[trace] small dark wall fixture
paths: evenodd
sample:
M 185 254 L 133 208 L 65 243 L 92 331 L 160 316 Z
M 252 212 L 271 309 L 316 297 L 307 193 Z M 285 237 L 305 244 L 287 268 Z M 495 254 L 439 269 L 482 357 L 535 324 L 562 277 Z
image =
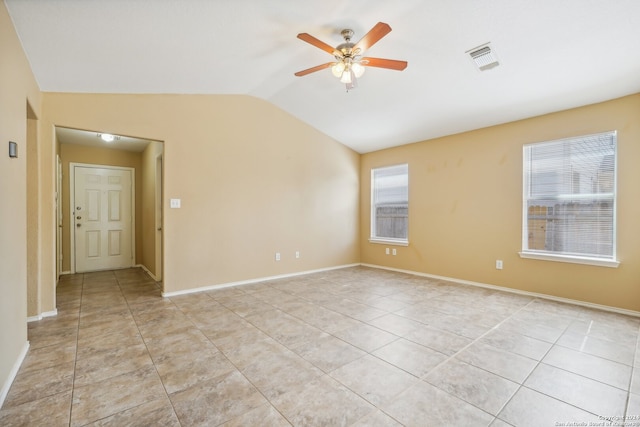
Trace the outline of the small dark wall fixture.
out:
M 9 141 L 9 157 L 12 158 L 16 158 L 18 157 L 17 148 L 17 143 L 15 142 Z

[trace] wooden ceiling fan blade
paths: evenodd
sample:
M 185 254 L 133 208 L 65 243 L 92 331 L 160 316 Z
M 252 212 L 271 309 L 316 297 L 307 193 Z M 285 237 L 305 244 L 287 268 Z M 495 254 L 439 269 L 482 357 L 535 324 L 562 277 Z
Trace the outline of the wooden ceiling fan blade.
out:
M 401 71 L 405 69 L 408 65 L 407 61 L 393 60 L 389 59 L 377 58 L 366 57 L 361 59 L 363 65 L 371 67 L 374 67 L 390 69 Z
M 335 48 L 325 43 L 311 35 L 307 33 L 301 33 L 296 36 L 300 39 L 333 55 L 335 54 L 336 50 Z
M 323 64 L 317 66 L 306 69 L 295 73 L 295 76 L 304 76 L 314 72 L 322 70 L 331 67 L 334 63 L 335 62 L 331 62 Z
M 382 22 L 378 22 L 361 40 L 356 43 L 353 49 L 360 49 L 362 53 L 367 50 L 392 30 L 388 24 Z

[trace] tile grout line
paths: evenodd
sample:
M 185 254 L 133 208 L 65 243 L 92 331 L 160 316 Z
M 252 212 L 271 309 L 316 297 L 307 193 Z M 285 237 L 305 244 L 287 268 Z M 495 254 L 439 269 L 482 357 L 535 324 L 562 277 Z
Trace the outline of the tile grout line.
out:
M 274 405 L 271 401 L 244 373 L 221 349 L 217 347 L 215 343 L 201 330 L 199 326 L 195 324 L 191 318 L 185 312 L 185 314 L 194 325 L 207 339 L 225 358 L 236 370 L 265 400 L 269 405 L 271 407 L 275 410 L 291 425 L 293 425 L 289 419 Z M 205 295 L 217 303 L 237 316 L 251 324 L 254 327 L 278 343 L 278 341 L 249 321 L 245 319 L 234 311 L 218 301 L 208 293 Z M 244 415 L 243 414 L 225 421 L 222 424 L 226 423 Z M 278 308 L 267 302 L 260 300 L 263 302 L 275 308 L 273 309 L 279 310 Z M 275 289 L 269 285 L 267 284 L 270 288 Z M 178 310 L 182 311 L 178 306 Z M 256 408 L 252 408 L 250 411 Z
M 69 426 L 73 425 L 72 424 L 72 420 L 74 403 L 75 387 L 76 374 L 78 358 L 79 346 L 80 324 L 84 295 L 85 278 L 85 274 L 82 272 L 82 282 L 80 296 L 80 305 L 78 311 L 78 321 L 76 333 L 76 349 L 74 359 L 74 365 L 72 382 L 71 387 L 71 391 L 69 413 Z
M 155 363 L 153 363 L 153 359 L 151 359 L 150 354 L 147 347 L 146 348 L 146 343 L 142 337 L 139 328 L 132 311 L 129 302 L 124 293 L 123 289 L 117 276 L 113 270 L 112 272 L 115 280 L 118 287 L 118 290 L 123 298 L 126 304 L 127 309 L 132 318 L 140 336 L 144 344 L 151 361 L 155 368 Z M 103 417 L 90 421 L 90 423 L 94 423 L 101 420 L 106 419 L 117 414 L 110 414 Z M 144 402 L 139 404 L 123 410 L 126 411 L 134 409 L 139 407 L 150 402 Z M 84 291 L 84 275 L 83 277 L 83 293 Z M 81 301 L 81 310 L 82 308 L 82 299 Z M 176 419 L 178 419 L 177 414 L 176 415 Z M 119 374 L 122 375 L 124 374 Z M 75 384 L 74 387 L 75 389 Z M 165 392 L 166 394 L 166 389 Z
M 505 322 L 511 318 L 516 314 L 532 303 L 536 299 L 534 299 L 510 315 L 466 345 L 453 354 L 449 356 L 434 366 L 426 373 L 420 377 L 414 376 L 418 381 L 421 381 L 433 386 L 451 396 L 457 399 L 464 400 L 459 397 L 452 394 L 447 391 L 427 382 L 426 378 L 428 375 L 439 367 L 444 365 L 459 354 L 477 342 L 482 338 L 496 329 Z M 367 354 L 383 362 L 402 370 L 405 372 L 402 368 L 396 366 L 382 359 L 371 352 Z M 497 419 L 497 415 L 493 415 L 471 403 L 464 401 L 468 404 L 493 417 L 492 423 Z M 391 404 L 397 400 L 399 396 L 411 387 L 409 387 L 396 395 L 387 402 L 387 404 Z M 400 421 L 393 417 L 393 416 L 382 409 L 374 405 L 375 408 L 387 416 L 396 421 L 400 423 Z M 400 339 L 404 339 L 410 342 L 413 342 L 402 336 L 391 333 L 399 338 L 395 339 L 392 343 L 397 341 Z M 443 354 L 445 354 L 437 350 L 431 348 L 427 346 L 422 346 L 424 347 Z M 394 313 L 403 309 L 399 309 L 387 313 L 385 315 Z M 422 322 L 418 322 L 425 326 L 429 327 L 429 325 Z M 359 395 L 359 394 L 352 390 L 344 384 L 342 384 L 350 390 Z M 371 414 L 367 414 L 360 419 L 361 420 L 365 418 Z M 407 317 L 397 314 L 396 315 L 405 318 Z M 422 345 L 423 344 L 415 343 L 414 343 L 418 345 Z M 407 319 L 416 321 L 413 319 L 407 318 Z M 501 407 L 498 413 L 503 409 Z M 408 374 L 412 375 L 411 373 L 407 372 Z M 445 294 L 440 294 L 440 296 Z M 389 343 L 385 345 L 392 344 Z M 385 316 L 383 315 L 378 317 Z M 452 334 L 459 335 L 454 333 Z M 367 324 L 369 323 L 363 322 Z
M 497 329 L 506 322 L 522 311 L 536 300 L 538 298 L 534 298 L 526 304 L 521 307 L 472 341 L 433 367 L 419 379 L 436 388 L 457 399 L 463 400 L 464 402 L 493 417 L 492 423 L 497 419 L 499 414 L 522 386 L 522 385 L 515 382 L 502 376 L 489 371 L 481 367 L 470 365 L 475 367 L 491 374 L 515 383 L 518 387 L 511 397 L 506 401 L 498 411 L 496 415 L 494 415 L 479 407 L 474 404 L 454 395 L 449 392 L 426 381 L 426 378 L 429 374 L 450 361 L 473 345 L 480 342 L 480 340 Z
M 569 402 L 565 401 L 541 391 L 530 388 L 524 384 L 538 367 L 542 365 L 551 366 L 551 367 L 588 380 L 626 392 L 628 397 L 630 394 L 630 384 L 626 391 L 618 387 L 593 378 L 588 377 L 578 373 L 556 366 L 547 364 L 543 362 L 543 359 L 551 352 L 554 347 L 558 346 L 570 350 L 574 350 L 557 343 L 566 334 L 571 326 L 575 321 L 580 320 L 580 316 L 572 316 L 572 320 L 562 331 L 562 332 L 543 356 L 537 361 L 535 366 L 519 386 L 514 394 L 505 404 L 501 409 L 501 412 L 513 398 L 520 389 L 525 388 L 534 392 L 545 396 L 549 398 L 560 402 L 584 412 L 600 417 L 600 415 L 589 410 L 575 405 Z M 603 359 L 603 360 L 624 365 L 626 364 L 615 361 L 589 353 L 583 352 L 579 352 L 586 355 Z M 625 414 L 627 409 L 628 399 L 625 402 Z M 640 334 L 635 340 L 640 343 Z M 633 374 L 634 366 L 631 366 Z M 631 375 L 630 380 L 631 381 L 633 377 Z
M 381 347 L 376 348 L 371 351 L 364 351 L 366 354 L 358 358 L 355 360 L 359 360 L 369 355 L 384 363 L 397 368 L 415 377 L 419 381 L 424 381 L 424 379 L 428 374 L 423 375 L 423 377 L 418 377 L 408 372 L 403 369 L 392 364 L 380 358 L 372 353 L 378 350 L 378 349 L 404 338 L 391 332 L 386 331 L 368 323 L 368 321 L 361 321 L 343 313 L 337 312 L 321 304 L 314 304 L 315 305 L 319 305 L 327 309 L 336 313 L 344 315 L 353 319 L 365 325 L 370 326 L 383 332 L 389 333 L 397 337 L 396 339 L 389 343 L 385 344 Z M 438 364 L 431 369 L 430 372 L 448 361 L 456 355 L 468 347 L 474 344 L 478 340 L 483 337 L 494 329 L 500 326 L 504 322 L 520 311 L 530 304 L 533 300 L 526 305 L 522 307 L 518 310 L 506 318 L 502 320 L 499 324 L 495 326 L 455 353 L 454 354 Z M 376 409 L 370 413 L 360 418 L 363 419 L 372 414 L 377 410 L 378 410 L 393 419 L 397 421 L 393 416 L 387 413 L 382 409 L 378 407 L 363 397 L 357 392 L 353 390 L 347 385 L 336 379 L 329 374 L 331 373 L 324 373 L 324 376 L 327 376 L 340 384 L 347 389 L 354 393 L 361 398 L 373 406 Z M 335 295 L 346 299 L 371 307 L 369 304 L 359 302 L 346 297 L 339 295 Z M 376 318 L 395 313 L 395 311 L 399 311 L 400 309 L 394 311 L 390 311 L 383 314 L 370 320 L 375 320 Z M 396 400 L 398 396 L 402 394 L 406 389 L 397 394 L 387 402 L 390 403 Z M 353 345 L 353 344 L 347 342 L 338 337 L 333 334 L 328 334 L 348 344 Z M 330 283 L 334 283 L 339 284 L 339 282 L 328 280 Z M 488 414 L 496 419 L 498 417 Z M 479 408 L 477 408 L 486 413 L 487 412 Z M 297 295 L 287 292 L 292 295 L 297 296 Z M 308 301 L 305 297 L 300 297 L 302 298 Z M 428 326 L 427 323 L 423 325 Z M 428 349 L 430 347 L 424 346 Z M 442 390 L 449 394 L 451 394 L 443 390 Z M 417 343 L 415 344 L 422 345 Z M 303 319 L 299 319 L 303 321 Z
M 158 379 L 162 385 L 166 397 L 180 426 L 182 426 L 182 422 L 178 416 L 178 414 L 174 406 L 173 402 L 170 398 L 165 385 L 159 373 L 155 362 L 152 357 L 150 352 L 146 341 L 141 331 L 138 322 L 135 317 L 131 308 L 131 305 L 128 300 L 124 295 L 120 281 L 116 276 L 117 283 L 120 290 L 125 300 L 128 309 L 136 326 L 138 332 L 147 352 L 148 356 L 152 363 L 155 372 L 158 377 Z M 149 402 L 145 402 L 130 409 L 138 407 Z M 170 300 L 172 304 L 178 308 L 173 301 Z M 156 281 L 153 282 L 157 285 Z
M 497 417 L 513 399 L 515 396 L 523 387 L 549 397 L 555 400 L 557 400 L 566 404 L 577 408 L 577 407 L 554 397 L 540 392 L 536 390 L 530 389 L 524 385 L 526 381 L 530 378 L 531 374 L 542 364 L 542 361 L 557 344 L 560 339 L 567 331 L 575 319 L 574 319 L 566 326 L 554 341 L 550 347 L 540 359 L 536 361 L 534 368 L 532 369 L 518 386 L 516 390 L 512 395 L 502 406 L 497 413 L 496 418 L 505 421 Z M 523 309 L 534 303 L 536 301 L 540 298 L 535 298 L 522 308 Z
M 540 298 L 534 298 L 525 305 L 516 311 L 511 314 L 500 322 L 468 344 L 446 359 L 441 362 L 435 366 L 426 374 L 420 379 L 426 382 L 426 378 L 429 374 L 429 373 L 442 366 L 473 345 L 479 342 L 483 338 L 487 335 L 496 330 L 503 324 L 525 309 Z M 520 356 L 526 357 L 536 362 L 535 366 L 523 381 L 522 383 L 517 383 L 513 381 L 506 378 L 508 380 L 517 384 L 518 387 L 511 397 L 507 400 L 497 412 L 498 415 L 488 414 L 494 417 L 494 420 L 499 419 L 498 416 L 503 409 L 504 409 L 522 387 L 528 388 L 524 384 L 537 367 L 541 365 L 544 358 L 550 352 L 554 346 L 558 345 L 557 343 L 560 339 L 567 331 L 576 318 L 572 318 L 574 319 L 563 329 L 561 334 L 554 341 L 549 348 L 545 353 L 539 360 L 533 359 L 527 356 L 521 355 Z M 534 390 L 535 391 L 549 397 L 586 412 L 593 413 L 584 409 L 563 401 L 554 397 L 538 391 Z M 481 367 L 476 366 L 472 365 L 479 369 L 481 369 L 492 374 L 503 378 L 502 376 L 491 372 Z M 436 386 L 439 389 L 454 397 L 460 398 Z M 486 413 L 483 409 L 476 406 L 469 402 L 466 402 L 481 410 Z M 640 344 L 640 335 L 637 340 Z M 584 376 L 577 374 L 573 373 L 582 377 Z M 565 370 L 561 368 L 557 369 Z M 587 377 L 583 378 L 591 379 Z M 517 353 L 512 353 L 517 355 Z M 499 350 L 503 349 L 498 348 Z
M 530 304 L 537 299 L 535 298 L 525 305 L 504 319 L 496 325 L 459 350 L 459 351 L 450 356 L 432 368 L 429 372 L 433 371 L 440 366 L 444 364 L 453 358 L 458 354 L 466 349 L 488 334 L 522 310 L 523 310 Z M 338 312 L 321 304 L 314 303 L 303 296 L 301 298 L 315 305 L 318 305 L 326 309 L 335 313 L 343 315 L 353 319 L 365 325 L 370 326 L 383 332 L 389 333 L 397 337 L 396 339 L 389 343 L 383 345 L 382 347 L 397 341 L 404 337 L 402 337 L 391 332 L 386 331 L 368 323 L 368 321 L 363 321 L 352 317 L 343 313 Z M 397 368 L 413 376 L 420 381 L 424 381 L 424 379 L 428 374 L 423 375 L 422 377 L 418 377 L 380 358 L 372 353 L 376 351 L 381 347 L 375 349 L 370 352 L 360 348 L 360 350 L 364 350 L 365 354 L 355 360 L 361 359 L 368 355 L 369 355 L 384 363 L 388 364 Z M 323 371 L 323 376 L 327 376 L 332 379 L 336 381 L 349 390 L 370 404 L 376 409 L 395 420 L 392 416 L 376 406 L 372 403 L 365 399 L 357 392 L 341 382 L 332 377 L 330 374 Z M 359 302 L 343 296 L 335 293 L 336 297 L 340 297 L 361 304 L 371 307 L 373 307 L 368 304 Z M 376 318 L 395 313 L 395 311 L 399 311 L 400 309 L 394 311 L 390 311 L 383 314 L 370 320 L 375 320 Z M 273 288 L 283 292 L 298 297 L 298 295 L 291 292 L 281 290 L 277 288 Z M 347 342 L 336 336 L 332 333 L 328 334 L 348 344 L 353 345 L 353 344 Z M 390 399 L 389 403 L 393 402 L 402 392 L 397 394 L 397 395 Z M 298 316 L 290 315 L 302 321 L 306 324 L 309 324 L 304 320 L 297 317 Z M 328 282 L 336 284 L 341 284 L 333 280 L 327 280 Z M 278 310 L 284 313 L 290 314 L 275 306 L 274 307 Z M 370 413 L 362 417 L 361 419 L 365 418 L 372 414 Z M 491 414 L 487 413 L 496 419 L 498 417 Z M 487 412 L 480 408 L 478 409 L 486 413 Z M 441 390 L 448 394 L 452 395 L 444 390 Z M 428 326 L 428 323 L 423 325 Z M 475 405 L 471 404 L 472 406 L 476 407 Z M 265 332 L 260 329 L 262 332 L 267 333 Z M 376 411 L 372 411 L 373 414 Z M 431 347 L 425 346 L 427 348 Z M 417 343 L 415 344 L 422 345 Z M 256 325 L 253 326 L 257 327 Z
M 271 402 L 264 394 L 242 371 L 238 366 L 232 362 L 222 350 L 218 348 L 208 335 L 204 333 L 200 327 L 196 324 L 188 313 L 182 310 L 182 308 L 175 303 L 170 297 L 165 297 L 173 303 L 177 308 L 189 321 L 217 350 L 234 368 L 242 377 L 246 379 L 249 384 L 259 393 L 260 393 L 268 404 L 281 414 L 284 418 L 288 420 Z M 230 309 L 223 304 L 219 302 L 210 294 L 211 290 L 195 293 L 193 294 L 197 295 L 200 294 L 210 299 L 218 304 L 231 313 L 235 314 L 235 315 L 244 320 L 245 319 L 240 316 L 234 311 Z M 177 418 L 177 413 L 170 398 L 168 397 L 175 412 Z M 257 326 L 253 325 L 251 322 L 247 321 L 255 327 L 260 330 Z M 223 422 L 223 424 L 232 420 L 232 419 Z M 180 424 L 182 424 L 179 419 Z M 277 309 L 276 307 L 273 308 Z M 163 386 L 164 388 L 164 381 Z M 166 387 L 165 390 L 166 393 Z
M 636 346 L 634 352 L 634 356 L 631 363 L 631 375 L 628 388 L 627 397 L 625 404 L 624 412 L 623 417 L 623 421 L 626 422 L 628 415 L 640 415 L 640 414 L 628 414 L 631 398 L 634 393 L 632 391 L 633 382 L 635 378 L 635 376 L 639 374 L 640 370 L 636 365 L 635 361 L 638 356 L 640 347 L 640 326 L 639 324 L 636 340 Z
M 346 389 L 353 393 L 365 402 L 371 405 L 375 409 L 361 418 L 362 419 L 376 412 L 378 410 L 384 413 L 381 409 L 352 389 L 347 385 L 330 375 L 330 373 L 340 368 L 336 368 L 329 372 L 326 372 L 312 362 L 299 355 L 294 351 L 274 338 L 269 334 L 258 326 L 250 321 L 247 321 L 259 330 L 282 345 L 288 350 L 300 357 L 322 372 L 322 375 L 315 378 L 308 383 L 319 380 L 321 378 L 326 377 L 336 382 Z M 378 347 L 369 352 L 330 333 L 319 328 L 309 323 L 305 320 L 278 307 L 268 302 L 265 302 L 277 310 L 294 318 L 314 328 L 353 347 L 363 351 L 363 355 L 347 363 L 352 363 L 369 355 L 384 363 L 395 367 L 395 366 L 386 361 L 382 360 L 372 353 L 380 348 Z M 304 297 L 291 292 L 270 286 L 270 288 L 304 300 L 311 304 L 318 306 L 337 314 L 347 317 L 356 321 L 363 325 L 370 326 L 383 332 L 396 336 L 396 339 L 389 343 L 384 344 L 382 347 L 403 338 L 397 335 L 381 329 L 369 324 L 368 322 L 360 320 L 346 314 L 338 312 L 321 304 L 311 301 Z M 275 407 L 271 401 L 263 394 L 271 406 L 279 412 L 286 420 L 291 421 Z M 333 280 L 322 279 L 330 283 L 341 284 Z M 351 301 L 358 302 L 346 297 L 342 297 Z M 337 297 L 341 297 L 340 295 L 331 293 Z M 255 388 L 262 394 L 262 392 L 254 385 Z M 391 313 L 390 311 L 378 317 Z M 396 419 L 385 413 L 385 414 L 395 420 Z M 245 376 L 252 385 L 254 384 Z M 404 372 L 406 372 L 400 368 L 396 367 Z M 361 304 L 369 306 L 366 304 L 360 303 Z M 416 379 L 420 380 L 417 376 Z M 412 374 L 407 372 L 411 376 Z M 398 395 L 402 393 L 401 391 Z M 354 421 L 358 422 L 359 420 Z
M 72 396 L 75 391 L 75 364 L 77 364 L 77 355 L 79 348 L 79 327 L 78 332 L 76 350 L 76 359 L 74 365 L 74 380 Z M 80 304 L 79 321 L 81 316 L 82 310 L 82 302 L 84 294 L 84 288 L 85 274 L 83 273 L 82 295 Z M 124 296 L 117 277 L 113 271 L 112 272 L 113 276 L 117 283 L 119 292 Z M 93 420 L 88 423 L 94 423 L 100 420 L 105 419 L 113 415 L 113 414 L 94 420 Z M 73 396 L 72 398 L 72 407 L 73 405 Z M 71 417 L 69 425 L 71 426 Z M 127 310 L 129 308 L 127 304 Z M 126 297 L 125 300 L 126 303 Z
M 326 372 L 312 362 L 299 355 L 289 348 L 290 347 L 284 346 L 289 350 L 322 372 L 322 374 L 308 383 L 307 384 L 320 379 L 326 377 L 330 380 L 334 381 L 357 396 L 365 402 L 372 406 L 375 409 L 366 414 L 358 420 L 355 420 L 353 424 L 373 414 L 378 410 L 382 412 L 382 410 L 347 385 L 330 375 L 330 373 L 341 368 L 338 367 L 328 372 Z M 341 366 L 344 366 L 357 360 L 359 360 L 369 355 L 388 364 L 388 362 L 382 360 L 373 355 L 373 351 L 380 349 L 376 348 L 370 352 L 365 350 L 334 335 L 334 333 L 340 331 L 336 331 L 330 333 L 315 326 L 307 322 L 306 320 L 294 315 L 274 306 L 278 310 L 316 329 L 317 329 L 326 334 L 357 349 L 361 350 L 365 354 Z M 291 292 L 285 291 L 272 287 L 272 288 L 304 300 L 313 305 L 321 307 L 329 311 L 352 319 L 364 325 L 370 326 L 383 332 L 389 333 L 388 331 L 384 331 L 372 325 L 370 325 L 366 322 L 355 318 L 351 316 L 334 310 L 320 303 L 314 302 L 302 296 L 300 296 Z M 343 298 L 358 303 L 358 302 L 337 294 L 329 292 L 334 296 Z M 334 284 L 341 284 L 333 280 L 323 278 L 324 281 Z M 391 334 L 397 336 L 393 343 L 402 337 L 400 337 L 394 334 Z M 282 416 L 291 423 L 291 422 L 283 413 Z M 264 333 L 270 336 L 270 335 L 260 329 Z M 349 327 L 339 330 L 349 329 Z M 255 324 L 254 326 L 259 329 Z M 271 403 L 269 399 L 267 400 Z M 391 418 L 395 420 L 392 416 Z M 387 343 L 386 345 L 391 343 Z M 366 304 L 360 303 L 366 305 Z

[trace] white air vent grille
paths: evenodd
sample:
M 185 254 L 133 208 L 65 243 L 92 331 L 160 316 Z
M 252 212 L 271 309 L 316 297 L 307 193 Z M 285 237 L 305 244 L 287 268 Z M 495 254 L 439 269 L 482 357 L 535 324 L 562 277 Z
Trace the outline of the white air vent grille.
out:
M 499 63 L 498 58 L 492 48 L 488 43 L 479 47 L 473 49 L 467 52 L 476 66 L 480 71 L 484 71 L 496 67 Z

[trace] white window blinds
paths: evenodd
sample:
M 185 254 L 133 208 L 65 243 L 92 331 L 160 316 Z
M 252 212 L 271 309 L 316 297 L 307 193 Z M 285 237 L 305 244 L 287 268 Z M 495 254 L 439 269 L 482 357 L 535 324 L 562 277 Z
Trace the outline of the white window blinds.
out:
M 616 148 L 616 132 L 598 134 L 524 145 L 523 252 L 532 252 L 611 260 L 615 260 Z
M 372 169 L 372 207 L 371 238 L 374 239 L 406 241 L 408 236 L 408 164 Z

